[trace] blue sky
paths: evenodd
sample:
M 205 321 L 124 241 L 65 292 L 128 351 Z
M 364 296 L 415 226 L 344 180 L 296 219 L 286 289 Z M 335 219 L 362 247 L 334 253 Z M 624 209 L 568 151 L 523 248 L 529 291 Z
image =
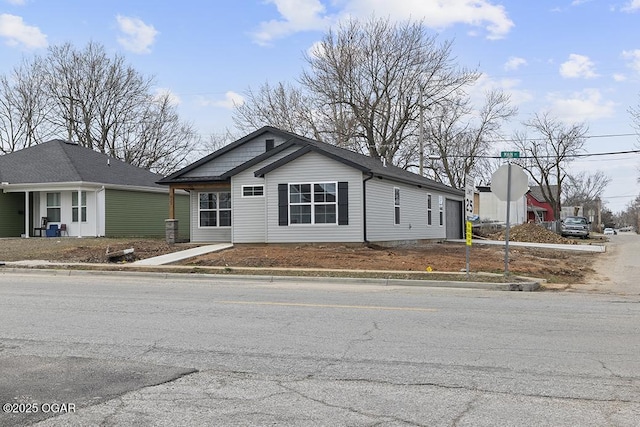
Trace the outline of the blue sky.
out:
M 453 54 L 461 66 L 476 67 L 483 74 L 475 89 L 479 95 L 486 88 L 500 87 L 510 93 L 521 115 L 511 126 L 519 129 L 519 122 L 537 112 L 546 111 L 567 122 L 586 122 L 589 127 L 588 152 L 595 153 L 638 149 L 638 136 L 618 136 L 635 133 L 628 109 L 640 106 L 640 0 L 445 0 L 262 0 L 206 1 L 184 0 L 179 2 L 138 0 L 80 1 L 48 0 L 0 0 L 0 73 L 7 73 L 24 57 L 45 52 L 47 46 L 69 42 L 80 48 L 93 41 L 104 45 L 108 51 L 124 55 L 129 64 L 145 75 L 154 75 L 158 90 L 168 90 L 174 95 L 183 119 L 194 122 L 203 136 L 232 128 L 231 107 L 233 102 L 241 102 L 243 93 L 266 82 L 293 81 L 303 68 L 303 54 L 320 39 L 327 28 L 348 17 L 388 17 L 393 20 L 424 19 L 425 25 L 442 40 L 453 40 Z M 634 155 L 591 157 L 574 162 L 575 170 L 602 170 L 613 179 L 604 195 L 608 207 L 614 211 L 622 210 L 640 191 L 637 181 L 640 156 Z M 502 143 L 497 149 L 510 150 L 509 143 Z

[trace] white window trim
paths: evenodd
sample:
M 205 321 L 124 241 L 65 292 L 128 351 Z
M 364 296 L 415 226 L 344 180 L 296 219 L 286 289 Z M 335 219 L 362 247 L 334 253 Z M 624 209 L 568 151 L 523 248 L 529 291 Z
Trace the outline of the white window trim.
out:
M 73 205 L 73 196 L 75 193 L 78 198 L 78 191 L 72 191 L 72 223 L 87 223 L 87 191 L 81 190 L 79 196 L 78 205 Z M 78 221 L 73 221 L 73 209 L 78 209 Z M 84 212 L 85 220 L 82 219 L 82 212 L 84 208 Z M 81 202 L 84 194 L 84 204 Z
M 398 226 L 401 225 L 401 207 L 400 188 L 398 187 L 394 187 L 393 190 L 393 203 L 394 207 L 393 212 L 393 219 L 394 225 Z M 398 193 L 398 202 L 396 205 L 396 190 Z M 398 221 L 396 221 L 396 208 L 398 211 Z
M 445 209 L 444 204 L 445 206 L 445 200 L 444 196 L 440 195 L 438 196 L 439 210 L 439 226 L 443 228 L 445 221 Z
M 241 188 L 241 197 L 244 198 L 257 198 L 261 197 L 264 198 L 265 196 L 264 185 L 260 184 L 261 185 L 243 185 Z M 244 192 L 245 188 L 255 188 L 257 187 L 261 187 L 262 189 L 262 195 L 245 195 Z
M 232 225 L 228 226 L 220 226 L 220 211 L 228 211 L 232 212 L 233 204 L 231 208 L 225 208 L 221 209 L 217 207 L 216 209 L 201 209 L 200 204 L 200 195 L 213 193 L 218 195 L 217 199 L 219 202 L 219 193 L 230 193 L 230 191 L 201 191 L 197 193 L 197 201 L 198 213 L 197 218 L 198 229 L 230 229 L 234 223 L 232 218 Z M 216 226 L 202 226 L 200 223 L 200 212 L 205 211 L 209 212 L 214 211 L 216 212 Z
M 48 210 L 51 209 L 58 209 L 60 213 L 60 219 L 56 221 L 50 220 L 48 221 L 51 223 L 60 223 L 62 219 L 62 194 L 63 193 L 54 191 L 52 192 L 50 191 L 45 193 L 45 210 L 47 218 L 49 217 Z M 57 194 L 58 196 L 58 205 L 48 205 L 49 201 L 48 194 Z
M 338 225 L 338 181 L 317 181 L 315 182 L 293 182 L 287 184 L 288 218 L 288 222 L 289 226 L 311 226 L 318 227 L 329 226 L 329 227 Z M 314 184 L 334 184 L 336 195 L 336 202 L 320 202 L 316 203 L 314 200 Z M 335 223 L 315 223 L 315 204 L 322 205 L 335 205 Z M 310 203 L 291 203 L 291 185 L 304 185 L 308 183 L 311 187 L 311 199 Z M 307 205 L 311 205 L 311 223 L 293 223 L 291 220 L 291 206 L 305 206 Z

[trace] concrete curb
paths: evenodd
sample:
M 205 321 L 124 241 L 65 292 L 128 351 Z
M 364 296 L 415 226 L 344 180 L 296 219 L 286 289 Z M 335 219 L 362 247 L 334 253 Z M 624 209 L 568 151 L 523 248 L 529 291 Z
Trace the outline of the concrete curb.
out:
M 91 270 L 21 267 L 5 267 L 0 269 L 0 273 L 36 274 L 62 276 L 103 276 L 117 274 L 138 277 L 149 277 L 165 279 L 214 280 L 264 282 L 270 283 L 279 282 L 320 282 L 362 284 L 371 284 L 383 286 L 399 286 L 432 287 L 464 289 L 475 289 L 509 291 L 519 291 L 530 292 L 539 290 L 544 280 L 531 279 L 521 282 L 502 283 L 492 282 L 456 281 L 411 279 L 377 278 L 334 277 L 320 276 L 283 276 L 264 274 L 249 275 L 243 274 L 190 273 L 136 271 L 128 265 L 125 270 Z M 69 264 L 54 264 L 58 266 L 66 266 Z M 70 264 L 77 267 L 79 264 Z M 95 267 L 100 265 L 90 264 Z

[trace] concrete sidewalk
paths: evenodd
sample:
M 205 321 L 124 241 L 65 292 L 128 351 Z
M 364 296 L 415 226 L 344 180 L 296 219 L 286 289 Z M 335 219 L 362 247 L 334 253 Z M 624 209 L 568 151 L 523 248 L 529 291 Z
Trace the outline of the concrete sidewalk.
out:
M 141 266 L 156 266 L 169 264 L 186 259 L 205 254 L 219 251 L 233 247 L 233 244 L 229 243 L 221 243 L 219 244 L 207 245 L 167 254 L 159 256 L 136 261 L 130 264 L 132 265 Z
M 519 242 L 509 241 L 509 247 L 529 247 L 550 249 L 567 250 L 589 252 L 595 252 L 599 253 L 606 252 L 606 246 L 603 244 L 559 244 L 539 243 Z M 473 238 L 472 245 L 496 245 L 505 246 L 505 241 L 489 240 L 477 239 Z M 465 243 L 466 241 L 462 239 L 448 239 L 449 242 Z

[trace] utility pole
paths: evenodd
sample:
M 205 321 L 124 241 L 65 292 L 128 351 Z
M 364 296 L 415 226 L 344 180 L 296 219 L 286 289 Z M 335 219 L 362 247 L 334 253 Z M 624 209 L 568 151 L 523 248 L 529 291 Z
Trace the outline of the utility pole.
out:
M 419 151 L 420 149 L 419 156 L 419 174 L 421 177 L 424 176 L 424 116 L 423 109 L 422 88 L 420 88 L 419 97 Z

